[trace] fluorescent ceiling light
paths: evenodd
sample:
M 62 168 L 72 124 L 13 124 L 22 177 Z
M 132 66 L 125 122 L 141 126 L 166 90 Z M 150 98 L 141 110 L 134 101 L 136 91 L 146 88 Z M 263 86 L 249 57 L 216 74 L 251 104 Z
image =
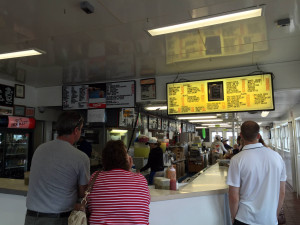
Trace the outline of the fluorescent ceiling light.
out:
M 179 117 L 176 119 L 181 120 L 196 119 L 213 119 L 218 117 L 216 116 L 193 116 L 189 117 Z
M 204 126 L 210 126 L 208 127 L 214 126 L 212 127 L 216 126 L 220 126 L 225 127 L 223 126 L 229 127 L 230 126 L 231 128 L 231 125 L 224 123 L 221 123 L 217 124 L 201 124 Z
M 196 129 L 199 129 L 206 128 L 208 127 L 199 126 L 201 127 L 196 127 Z
M 192 21 L 184 23 L 174 25 L 158 28 L 147 30 L 151 36 L 155 36 L 165 34 L 171 33 L 188 30 L 204 27 L 220 24 L 251 18 L 258 17 L 262 15 L 262 8 L 254 8 L 256 9 L 252 9 L 244 11 L 235 12 L 223 15 L 197 20 Z
M 262 111 L 261 116 L 262 117 L 267 117 L 269 113 L 269 111 Z
M 167 110 L 167 106 L 152 106 L 150 107 L 146 107 L 145 109 L 150 111 L 155 110 Z
M 204 122 L 221 122 L 224 120 L 222 119 L 211 119 L 209 120 L 190 120 L 188 121 L 192 123 L 196 123 L 201 122 L 199 123 Z
M 114 129 L 109 132 L 111 133 L 126 133 L 129 131 L 125 130 L 122 130 Z
M 4 53 L 0 54 L 0 60 L 3 59 L 15 58 L 22 57 L 38 55 L 45 54 L 45 52 L 37 49 L 27 49 L 29 50 L 15 51 L 17 52 Z

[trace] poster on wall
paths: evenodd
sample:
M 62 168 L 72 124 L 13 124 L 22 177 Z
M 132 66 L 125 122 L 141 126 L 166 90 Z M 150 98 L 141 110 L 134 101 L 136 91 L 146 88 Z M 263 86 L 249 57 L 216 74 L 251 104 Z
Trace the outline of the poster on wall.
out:
M 135 107 L 135 81 L 125 81 L 123 82 L 106 83 L 106 108 L 128 108 Z
M 14 87 L 9 86 L 0 84 L 0 106 L 4 106 L 11 107 L 14 105 Z
M 164 131 L 168 131 L 169 128 L 168 124 L 169 126 L 169 121 L 166 119 L 162 119 L 162 130 Z
M 88 107 L 88 85 L 82 85 L 74 86 L 76 85 L 72 86 L 63 86 L 62 94 L 62 98 L 63 102 L 62 101 L 63 109 L 64 110 L 85 109 L 89 108 Z
M 152 79 L 144 79 L 140 80 L 141 90 L 141 100 L 157 99 L 156 98 L 156 87 L 155 78 L 150 78 Z
M 149 121 L 148 126 L 149 124 L 149 129 L 158 129 L 158 118 L 157 117 L 149 116 Z
M 135 109 L 133 108 L 122 108 L 120 113 L 119 124 L 120 127 L 133 127 L 136 120 L 136 118 Z
M 239 112 L 244 111 L 251 111 L 274 110 L 275 108 L 273 94 L 273 85 L 272 76 L 271 72 L 266 74 L 243 76 L 218 79 L 175 83 L 167 83 L 167 92 L 168 114 L 172 115 L 193 114 L 210 113 Z
M 90 84 L 88 88 L 88 107 L 91 108 L 106 108 L 106 84 L 104 83 L 101 83 L 97 84 Z
M 103 123 L 107 120 L 104 119 L 106 118 L 105 115 L 105 109 L 88 109 L 87 112 L 87 122 L 90 123 L 100 122 Z

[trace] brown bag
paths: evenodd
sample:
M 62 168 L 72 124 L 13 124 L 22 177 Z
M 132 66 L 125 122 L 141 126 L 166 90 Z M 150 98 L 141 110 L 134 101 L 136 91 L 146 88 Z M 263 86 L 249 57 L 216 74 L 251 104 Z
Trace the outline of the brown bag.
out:
M 72 210 L 72 211 L 68 219 L 68 225 L 86 225 L 88 224 L 87 215 L 86 211 L 87 197 L 90 193 L 93 187 L 93 185 L 100 171 L 97 171 L 97 172 L 91 181 L 88 185 L 86 192 L 85 190 L 85 195 L 80 204 L 76 206 L 76 209 Z
M 286 222 L 286 220 L 284 210 L 282 207 L 278 216 L 278 224 L 280 225 L 281 224 L 285 224 Z

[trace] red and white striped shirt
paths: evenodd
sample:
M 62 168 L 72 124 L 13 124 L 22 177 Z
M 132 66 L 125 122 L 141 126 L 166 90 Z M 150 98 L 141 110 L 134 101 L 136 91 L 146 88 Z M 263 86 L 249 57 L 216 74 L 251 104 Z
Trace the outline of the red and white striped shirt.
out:
M 94 184 L 92 191 L 89 196 L 88 209 L 91 214 L 89 219 L 90 225 L 99 224 L 104 224 L 108 225 L 115 224 L 149 224 L 149 213 L 150 195 L 146 179 L 140 174 L 133 173 L 122 169 L 112 169 L 114 170 L 100 172 Z M 96 174 L 94 173 L 92 177 Z

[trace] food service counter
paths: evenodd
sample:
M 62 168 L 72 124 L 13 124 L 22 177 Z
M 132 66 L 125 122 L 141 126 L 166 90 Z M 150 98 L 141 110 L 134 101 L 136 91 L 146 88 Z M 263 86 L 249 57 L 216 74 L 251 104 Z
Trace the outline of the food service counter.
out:
M 226 184 L 227 172 L 228 168 L 224 167 L 220 167 L 216 164 L 210 167 L 189 183 L 183 186 L 177 191 L 163 190 L 150 188 L 151 199 L 150 210 L 150 217 L 149 221 L 151 225 L 161 224 L 168 225 L 180 225 L 184 224 L 195 225 L 200 223 L 201 221 L 207 225 L 231 225 L 228 198 L 228 187 Z M 25 196 L 29 186 L 24 186 L 24 180 L 9 179 L 5 178 L 0 178 L 0 218 L 7 218 L 6 222 L 17 225 L 24 223 L 25 213 L 26 209 L 25 204 L 26 197 Z M 20 215 L 22 221 L 16 221 L 13 215 Z M 14 213 L 12 214 L 7 207 L 8 202 Z M 11 217 L 6 216 L 8 215 L 12 215 Z M 19 211 L 15 212 L 17 208 Z M 17 204 L 14 206 L 11 204 Z

